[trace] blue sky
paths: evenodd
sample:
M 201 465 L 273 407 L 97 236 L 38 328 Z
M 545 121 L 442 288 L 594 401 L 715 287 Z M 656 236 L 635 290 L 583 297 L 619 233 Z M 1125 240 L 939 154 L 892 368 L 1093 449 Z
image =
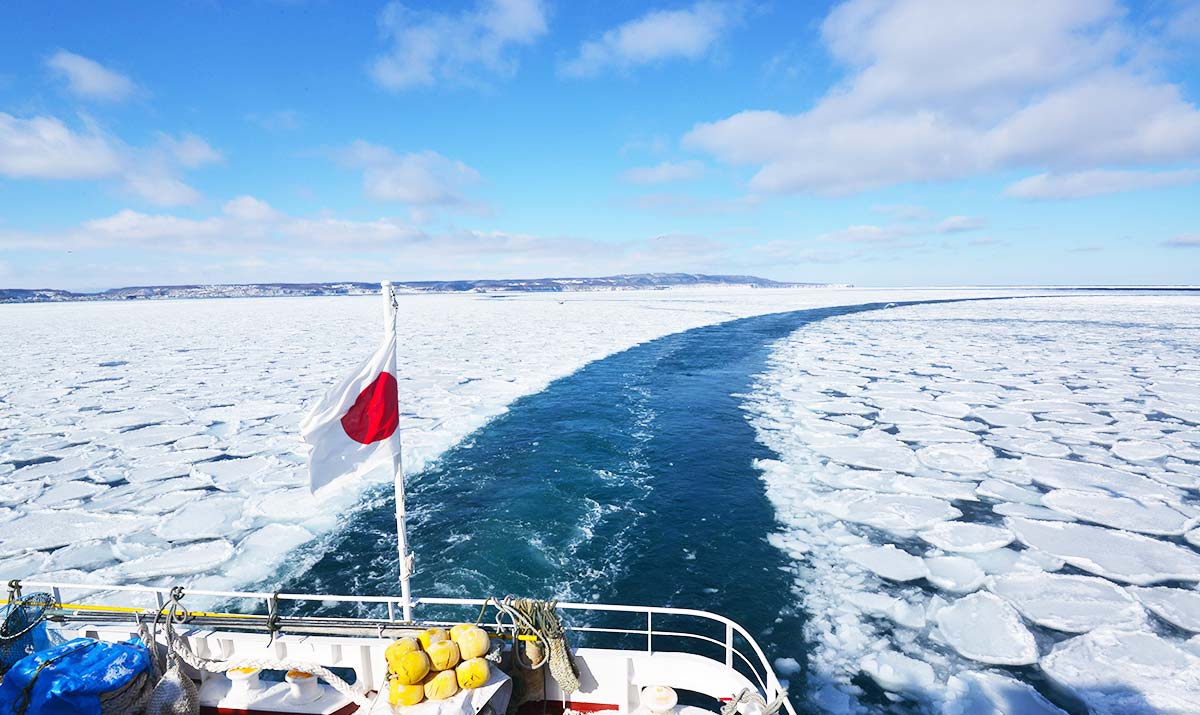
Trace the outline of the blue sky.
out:
M 1114 0 L 758 2 L 588 3 L 492 0 L 422 3 L 250 2 L 103 3 L 20 2 L 0 8 L 0 287 L 100 288 L 135 284 L 564 276 L 651 271 L 750 273 L 778 279 L 869 285 L 1067 283 L 1196 283 L 1200 269 L 1200 5 L 1171 0 L 1132 4 Z

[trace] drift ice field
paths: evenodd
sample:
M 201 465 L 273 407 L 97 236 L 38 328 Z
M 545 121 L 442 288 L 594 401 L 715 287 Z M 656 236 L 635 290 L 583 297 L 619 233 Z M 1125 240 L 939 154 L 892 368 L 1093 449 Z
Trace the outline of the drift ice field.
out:
M 761 567 L 788 576 L 786 590 L 743 600 L 767 636 L 799 699 L 817 712 L 1190 713 L 1200 695 L 1200 296 L 980 290 L 728 289 L 500 296 L 401 295 L 399 365 L 405 467 L 411 476 L 436 467 L 445 454 L 470 461 L 473 441 L 514 403 L 595 362 L 664 336 L 743 318 L 830 306 L 878 304 L 880 309 L 815 319 L 767 343 L 764 367 L 729 389 L 759 451 L 738 489 L 763 493 L 771 532 L 760 537 L 779 558 Z M 375 297 L 3 305 L 0 334 L 0 577 L 172 584 L 227 588 L 308 574 L 372 488 L 354 484 L 322 504 L 309 497 L 297 423 L 311 401 L 373 348 L 379 329 Z M 578 574 L 611 579 L 619 543 L 597 543 L 595 551 L 578 551 L 578 541 L 606 538 L 593 521 L 578 525 L 566 507 L 545 513 L 547 533 L 569 517 L 575 558 L 550 574 L 561 595 L 588 597 Z M 693 540 L 661 566 L 679 598 L 720 589 L 698 568 L 706 550 L 752 553 L 737 543 Z M 457 556 L 471 529 L 461 525 L 461 537 L 416 542 L 418 573 Z M 794 638 L 774 626 L 770 619 L 797 618 Z M 889 307 L 887 303 L 1010 297 Z M 592 492 L 596 514 L 616 504 Z M 364 559 L 395 560 L 394 546 Z

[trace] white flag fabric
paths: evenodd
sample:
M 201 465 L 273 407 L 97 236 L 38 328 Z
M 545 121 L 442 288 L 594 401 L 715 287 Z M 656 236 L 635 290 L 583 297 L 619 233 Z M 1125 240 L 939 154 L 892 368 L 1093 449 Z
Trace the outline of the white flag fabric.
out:
M 309 458 L 310 488 L 315 493 L 342 477 L 363 475 L 381 466 L 388 466 L 398 474 L 400 467 L 400 442 L 398 434 L 398 385 L 396 377 L 396 339 L 394 302 L 390 301 L 384 340 L 375 353 L 354 372 L 328 392 L 300 424 L 302 438 L 313 447 Z

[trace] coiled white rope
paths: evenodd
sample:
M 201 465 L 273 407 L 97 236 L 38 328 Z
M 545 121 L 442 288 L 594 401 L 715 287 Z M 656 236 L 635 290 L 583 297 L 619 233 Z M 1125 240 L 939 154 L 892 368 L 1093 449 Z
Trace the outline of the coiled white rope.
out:
M 748 715 L 775 715 L 781 708 L 787 697 L 786 689 L 781 689 L 777 696 L 769 703 L 758 693 L 746 687 L 735 698 L 724 704 L 721 708 L 721 715 L 737 715 L 739 706 L 744 703 L 753 706 L 757 706 L 757 710 L 752 709 L 748 711 Z

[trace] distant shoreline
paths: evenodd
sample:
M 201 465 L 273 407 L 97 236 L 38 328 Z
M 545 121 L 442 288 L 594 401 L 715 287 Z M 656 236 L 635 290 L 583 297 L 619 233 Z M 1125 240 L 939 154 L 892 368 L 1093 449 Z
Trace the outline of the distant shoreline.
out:
M 672 273 L 649 273 L 583 278 L 556 278 L 435 281 L 399 281 L 394 283 L 398 293 L 550 293 L 631 290 L 651 290 L 686 287 L 798 288 L 850 287 L 835 284 L 780 282 L 755 276 Z M 280 297 L 370 295 L 379 291 L 378 282 L 274 283 L 198 284 L 124 287 L 95 292 L 78 292 L 59 289 L 0 289 L 0 303 L 31 303 L 187 299 L 247 297 Z
M 555 294 L 687 289 L 848 289 L 853 288 L 885 290 L 896 286 L 859 286 L 835 283 L 782 282 L 757 277 L 693 274 L 636 274 L 593 278 L 567 278 L 449 281 L 403 281 L 394 283 L 398 294 L 507 295 L 545 293 Z M 330 282 L 326 283 L 280 283 L 202 284 L 122 287 L 96 292 L 77 292 L 58 289 L 0 289 L 0 304 L 38 304 L 43 303 L 218 299 L 262 297 L 320 297 L 376 295 L 380 284 L 373 282 Z M 1200 292 L 1200 285 L 1004 285 L 948 286 L 921 286 L 926 289 L 1016 289 L 1070 292 Z

